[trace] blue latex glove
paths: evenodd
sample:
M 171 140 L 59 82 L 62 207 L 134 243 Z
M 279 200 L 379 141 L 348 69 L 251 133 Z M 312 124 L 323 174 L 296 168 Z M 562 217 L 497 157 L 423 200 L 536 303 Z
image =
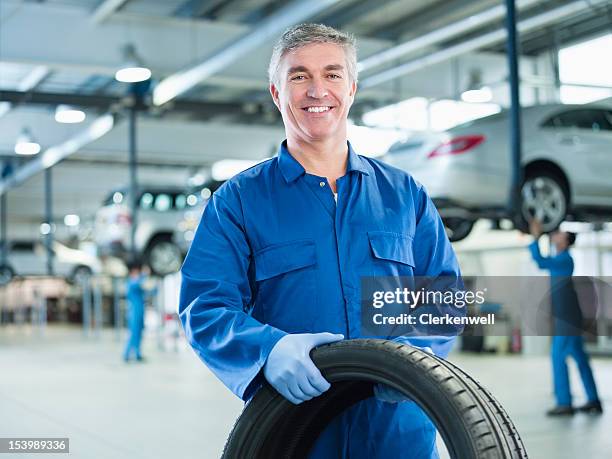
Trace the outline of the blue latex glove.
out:
M 323 333 L 315 334 L 289 334 L 280 339 L 275 345 L 269 355 L 263 368 L 264 377 L 280 394 L 294 404 L 299 404 L 318 396 L 330 388 L 330 383 L 324 379 L 320 372 L 311 359 L 309 354 L 312 349 L 320 345 L 341 340 L 345 337 L 341 334 Z
M 384 384 L 376 384 L 374 387 L 374 395 L 378 400 L 390 403 L 396 403 L 408 401 L 412 400 L 406 396 L 402 393 Z M 398 341 L 406 344 L 410 344 L 411 346 L 422 350 L 430 354 L 435 355 L 430 347 L 421 347 L 413 345 L 407 341 Z

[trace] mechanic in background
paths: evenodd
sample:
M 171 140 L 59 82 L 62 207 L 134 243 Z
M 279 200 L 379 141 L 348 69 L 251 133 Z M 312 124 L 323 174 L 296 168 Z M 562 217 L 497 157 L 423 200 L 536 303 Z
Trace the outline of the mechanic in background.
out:
M 142 334 L 144 327 L 145 299 L 155 294 L 156 289 L 147 289 L 145 285 L 149 272 L 148 267 L 143 267 L 139 261 L 132 261 L 128 263 L 128 278 L 126 282 L 126 296 L 128 308 L 128 319 L 129 337 L 123 354 L 123 358 L 126 363 L 130 361 L 132 354 L 137 361 L 142 362 L 144 361 L 141 351 Z
M 541 223 L 533 219 L 530 223 L 530 232 L 535 239 L 528 247 L 532 257 L 540 269 L 545 269 L 550 272 L 551 280 L 551 296 L 553 321 L 552 362 L 556 406 L 547 412 L 547 416 L 571 416 L 577 411 L 593 414 L 602 414 L 602 409 L 588 356 L 584 349 L 584 341 L 582 335 L 582 314 L 572 279 L 574 268 L 574 262 L 569 252 L 569 248 L 575 243 L 576 233 L 557 231 L 551 234 L 551 241 L 555 248 L 555 256 L 543 257 L 539 251 L 538 241 L 542 233 Z M 587 404 L 577 408 L 572 406 L 568 368 L 566 360 L 570 356 L 575 359 L 587 396 Z

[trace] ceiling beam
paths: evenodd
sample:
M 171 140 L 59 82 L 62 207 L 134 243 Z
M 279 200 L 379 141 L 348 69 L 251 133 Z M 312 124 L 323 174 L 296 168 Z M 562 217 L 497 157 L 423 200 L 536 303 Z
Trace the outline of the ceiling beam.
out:
M 445 41 L 482 27 L 494 21 L 502 19 L 505 15 L 506 11 L 505 6 L 500 4 L 472 15 L 399 44 L 386 49 L 373 55 L 361 60 L 358 64 L 358 71 L 368 70 L 394 60 L 403 56 L 444 42 Z M 517 7 L 522 9 L 532 6 L 541 0 L 518 0 Z
M 362 88 L 370 88 L 385 83 L 435 64 L 494 45 L 504 40 L 506 36 L 506 28 L 500 28 L 459 43 L 406 62 L 365 78 L 361 82 Z M 578 14 L 585 9 L 600 6 L 610 0 L 591 0 L 587 3 L 583 0 L 577 0 L 517 22 L 517 29 L 519 33 L 524 33 L 553 24 L 565 18 Z
M 348 4 L 341 9 L 328 15 L 325 15 L 319 20 L 323 23 L 335 28 L 342 28 L 374 11 L 378 10 L 396 0 L 379 0 L 377 1 L 364 1 L 356 3 L 355 2 Z
M 27 92 L 31 91 L 35 88 L 50 75 L 50 71 L 48 67 L 44 66 L 37 66 L 21 80 L 17 87 L 17 91 Z M 12 105 L 9 101 L 0 102 L 0 117 L 2 117 L 12 109 Z
M 390 40 L 397 40 L 404 34 L 411 31 L 416 32 L 422 30 L 423 26 L 426 26 L 434 21 L 453 16 L 460 12 L 463 17 L 470 16 L 477 2 L 473 0 L 452 0 L 439 2 L 431 6 L 425 5 L 423 9 L 401 17 L 390 18 L 392 21 L 365 33 L 369 36 Z
M 111 15 L 115 13 L 123 7 L 129 0 L 103 0 L 96 8 L 91 15 L 90 20 L 93 24 L 100 24 L 107 20 Z
M 226 0 L 188 0 L 188 1 L 179 6 L 174 12 L 175 17 L 200 18 L 207 17 L 210 13 L 221 7 Z
M 240 18 L 240 22 L 252 25 L 256 24 L 271 14 L 277 11 L 286 4 L 286 0 L 270 0 L 260 7 L 251 11 Z
M 73 154 L 86 145 L 100 138 L 110 131 L 114 125 L 114 116 L 110 114 L 106 114 L 93 121 L 90 125 L 74 136 L 58 145 L 49 148 L 35 158 L 29 161 L 15 170 L 13 174 L 0 181 L 0 195 L 19 185 L 31 177 L 53 166 L 69 156 Z
M 160 82 L 153 91 L 153 103 L 158 106 L 162 105 L 193 88 L 207 78 L 223 69 L 245 54 L 257 48 L 270 39 L 274 38 L 288 26 L 298 23 L 316 14 L 340 0 L 320 0 L 314 3 L 309 0 L 296 0 L 280 10 L 264 19 L 259 25 L 194 66 L 188 68 L 171 75 Z
M 155 116 L 162 115 L 166 116 L 174 114 L 179 115 L 188 115 L 195 119 L 207 120 L 218 117 L 225 116 L 237 117 L 242 121 L 252 124 L 258 124 L 267 125 L 275 123 L 279 118 L 277 111 L 268 109 L 271 103 L 265 102 L 260 103 L 252 102 L 247 103 L 237 102 L 215 102 L 182 99 L 176 100 L 161 111 L 152 107 L 148 112 Z M 23 104 L 55 106 L 64 104 L 104 111 L 116 111 L 131 104 L 130 96 L 121 98 L 110 96 L 93 94 L 55 93 L 8 91 L 0 91 L 0 100 L 15 105 Z
M 7 22 L 2 24 L 3 36 L 10 36 L 12 40 L 4 40 L 2 48 L 2 63 L 25 65 L 45 65 L 52 71 L 82 74 L 84 82 L 91 75 L 114 77 L 116 71 L 122 63 L 121 47 L 125 44 L 127 27 L 130 38 L 157 80 L 205 57 L 216 50 L 221 50 L 239 40 L 254 29 L 244 24 L 168 17 L 153 17 L 123 12 L 116 13 L 101 27 L 95 27 L 88 21 L 89 12 L 78 9 L 62 8 L 27 3 L 20 4 Z M 249 89 L 267 88 L 266 66 L 271 50 L 265 46 L 255 46 L 242 58 L 250 64 L 241 68 L 235 63 L 208 77 L 206 83 L 215 86 Z M 360 54 L 368 55 L 390 46 L 389 42 L 358 37 Z M 78 39 L 66 41 L 66 31 Z M 32 40 L 32 31 L 36 31 L 37 40 Z M 278 30 L 270 39 L 276 38 L 282 31 Z M 260 31 L 263 23 L 256 26 Z

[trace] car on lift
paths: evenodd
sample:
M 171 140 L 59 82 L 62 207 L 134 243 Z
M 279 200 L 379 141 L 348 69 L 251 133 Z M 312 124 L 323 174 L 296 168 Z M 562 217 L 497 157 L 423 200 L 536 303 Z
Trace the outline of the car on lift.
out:
M 175 232 L 180 221 L 184 219 L 185 212 L 197 210 L 201 203 L 194 194 L 187 193 L 184 188 L 167 186 L 141 186 L 137 200 L 138 212 L 135 236 L 135 251 L 151 269 L 154 274 L 162 276 L 179 271 L 186 250 L 175 242 Z M 127 260 L 129 254 L 132 217 L 129 204 L 129 191 L 126 187 L 111 191 L 95 215 L 94 238 L 100 257 L 117 256 Z
M 210 179 L 199 186 L 189 188 L 188 193 L 196 197 L 197 201 L 196 205 L 191 207 L 184 212 L 182 217 L 176 227 L 173 238 L 174 242 L 179 246 L 184 253 L 186 254 L 193 240 L 204 209 L 209 202 L 213 194 L 225 181 Z
M 612 216 L 612 107 L 601 104 L 575 105 L 552 104 L 522 108 L 522 153 L 521 164 L 523 179 L 521 184 L 516 227 L 525 231 L 529 219 L 536 218 L 541 221 L 545 232 L 553 231 L 566 219 L 581 221 L 606 220 Z M 410 173 L 424 185 L 439 211 L 451 241 L 458 241 L 468 236 L 476 220 L 483 217 L 498 220 L 511 217 L 506 210 L 511 186 L 509 110 L 503 110 L 499 113 L 457 126 L 445 132 L 418 134 L 392 145 L 383 158 L 387 162 Z
M 0 265 L 0 285 L 7 284 L 14 276 L 42 276 L 47 275 L 47 250 L 43 242 L 36 240 L 13 240 L 8 243 L 7 259 L 5 264 Z M 102 264 L 95 256 L 84 251 L 71 248 L 54 240 L 52 246 L 54 275 L 64 277 L 68 282 L 79 284 L 86 278 L 102 272 Z

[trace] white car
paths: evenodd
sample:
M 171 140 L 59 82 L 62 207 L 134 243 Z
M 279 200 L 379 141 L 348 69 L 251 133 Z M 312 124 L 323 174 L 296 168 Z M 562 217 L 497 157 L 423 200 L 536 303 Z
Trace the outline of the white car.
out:
M 138 199 L 138 218 L 135 239 L 136 251 L 142 258 L 143 263 L 147 264 L 156 275 L 165 275 L 179 270 L 184 256 L 184 249 L 174 241 L 176 231 L 186 212 L 197 208 L 201 203 L 195 195 L 186 193 L 182 188 L 152 186 L 142 186 Z M 131 216 L 128 193 L 125 188 L 112 191 L 96 214 L 94 233 L 94 237 L 100 256 L 112 255 L 126 258 L 130 246 Z
M 0 266 L 0 284 L 6 284 L 15 276 L 36 276 L 47 275 L 47 259 L 46 248 L 42 242 L 30 240 L 10 241 L 6 265 Z M 54 275 L 63 277 L 73 283 L 81 283 L 85 277 L 102 272 L 102 265 L 96 257 L 84 251 L 70 248 L 56 241 L 53 244 L 54 261 L 53 265 Z
M 579 220 L 605 219 L 612 217 L 612 108 L 600 105 L 554 105 L 526 107 L 522 111 L 522 155 L 521 162 L 524 178 L 521 186 L 520 221 L 514 223 L 521 229 L 526 228 L 528 220 L 535 217 L 541 221 L 545 232 L 554 231 L 565 218 Z M 509 218 L 506 210 L 511 184 L 510 129 L 507 110 L 502 112 L 455 127 L 443 133 L 415 135 L 392 146 L 383 159 L 393 165 L 407 171 L 423 184 L 436 204 L 445 223 L 451 240 L 455 241 L 466 238 L 477 218 Z

